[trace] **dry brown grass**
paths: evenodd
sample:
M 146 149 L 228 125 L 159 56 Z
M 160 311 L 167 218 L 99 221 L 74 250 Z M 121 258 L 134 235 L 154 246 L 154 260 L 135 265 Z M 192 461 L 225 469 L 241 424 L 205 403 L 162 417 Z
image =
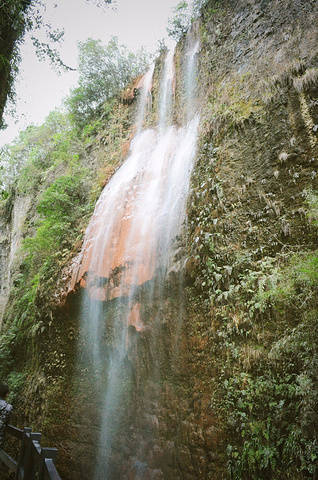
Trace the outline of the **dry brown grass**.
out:
M 304 75 L 293 78 L 293 83 L 294 87 L 298 93 L 304 92 L 305 91 L 313 87 L 318 85 L 318 69 L 314 68 L 309 68 Z
M 251 370 L 252 366 L 262 359 L 266 353 L 263 349 L 259 348 L 256 348 L 250 345 L 246 345 L 241 349 L 240 354 L 241 363 L 245 370 L 247 371 Z

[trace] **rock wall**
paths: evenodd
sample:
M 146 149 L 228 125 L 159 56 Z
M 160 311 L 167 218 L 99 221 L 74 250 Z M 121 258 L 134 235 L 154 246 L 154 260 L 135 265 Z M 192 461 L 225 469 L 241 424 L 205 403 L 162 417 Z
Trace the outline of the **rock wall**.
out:
M 316 434 L 318 342 L 317 309 L 317 202 L 318 94 L 317 43 L 318 5 L 315 1 L 211 0 L 204 6 L 202 17 L 196 27 L 200 35 L 199 72 L 201 123 L 197 162 L 193 173 L 185 227 L 177 246 L 175 263 L 164 285 L 158 288 L 158 295 L 151 297 L 147 284 L 138 289 L 139 314 L 146 328 L 139 332 L 130 325 L 123 379 L 126 389 L 118 407 L 123 413 L 113 446 L 110 479 L 166 480 L 275 479 L 314 479 L 317 475 L 317 441 Z M 58 468 L 64 480 L 92 479 L 100 426 L 102 379 L 95 379 L 95 373 L 81 364 L 81 348 L 86 340 L 78 333 L 81 316 L 80 290 L 70 295 L 62 308 L 56 305 L 44 319 L 50 325 L 36 341 L 39 355 L 24 392 L 24 411 L 19 412 L 19 419 L 28 419 L 44 431 L 48 443 L 59 448 Z M 175 100 L 180 106 L 182 98 L 180 75 L 182 68 L 180 57 L 183 40 L 177 50 Z M 112 298 L 106 308 L 120 323 L 125 301 Z M 112 335 L 116 335 L 116 323 L 107 322 L 109 335 L 105 341 L 105 357 L 112 347 Z M 155 75 L 151 121 L 156 117 L 156 92 L 161 68 L 159 62 Z M 178 107 L 174 115 L 176 122 L 180 121 Z M 96 150 L 103 149 L 101 140 Z
M 305 278 L 310 268 L 314 270 L 317 241 L 317 232 L 310 208 L 315 209 L 311 192 L 317 192 L 317 29 L 317 5 L 313 2 L 208 2 L 203 21 L 200 58 L 203 99 L 202 136 L 189 207 L 190 232 L 188 269 L 189 361 L 193 376 L 192 392 L 196 419 L 189 429 L 216 416 L 223 433 L 206 456 L 205 478 L 297 478 L 314 478 L 316 469 L 308 458 L 309 451 L 317 451 L 317 442 L 311 428 L 316 417 L 304 409 L 306 402 L 315 410 L 317 400 L 299 389 L 300 377 L 305 376 L 313 386 L 317 381 L 311 344 L 317 344 L 316 324 L 312 319 L 316 314 L 315 298 L 317 285 Z M 214 463 L 216 458 L 224 460 L 224 474 L 215 473 Z M 204 427 L 202 445 L 207 445 L 205 431 Z M 304 350 L 299 346 L 302 334 Z M 291 452 L 299 447 L 298 456 Z M 294 361 L 304 355 L 303 360 Z
M 0 244 L 1 248 L 0 259 L 0 328 L 1 330 L 2 316 L 7 303 L 14 275 L 18 267 L 18 250 L 21 245 L 22 236 L 28 210 L 30 206 L 30 198 L 22 197 L 18 197 L 14 199 L 13 203 L 10 202 L 2 208 L 2 212 L 0 230 Z
M 164 305 L 147 305 L 147 291 L 140 292 L 141 314 L 146 330 L 140 333 L 131 330 L 129 365 L 133 372 L 130 388 L 133 400 L 125 400 L 126 421 L 121 425 L 113 452 L 113 478 L 217 479 L 230 478 L 284 478 L 282 472 L 287 466 L 286 453 L 280 443 L 292 444 L 292 437 L 305 449 L 316 450 L 316 441 L 301 423 L 302 413 L 297 412 L 297 402 L 302 396 L 296 393 L 287 410 L 281 409 L 282 425 L 288 420 L 294 427 L 289 430 L 275 423 L 272 404 L 279 409 L 287 394 L 270 394 L 271 390 L 297 390 L 295 377 L 306 374 L 302 367 L 290 367 L 289 381 L 275 363 L 284 352 L 273 361 L 274 351 L 296 324 L 305 328 L 306 320 L 299 315 L 299 307 L 290 308 L 291 297 L 276 301 L 270 281 L 278 284 L 296 255 L 306 263 L 304 251 L 315 252 L 317 233 L 308 216 L 310 192 L 316 191 L 317 147 L 317 69 L 316 4 L 310 2 L 282 4 L 278 2 L 212 2 L 205 6 L 199 29 L 202 45 L 199 55 L 202 123 L 197 165 L 194 172 L 188 210 L 188 229 L 184 233 L 185 240 L 178 253 L 180 264 L 186 263 L 186 282 L 173 276 L 166 281 Z M 295 455 L 295 469 L 288 468 L 296 478 L 305 478 L 311 467 Z M 176 102 L 182 102 L 181 81 L 176 78 Z M 87 463 L 78 473 L 90 476 L 90 467 Z M 186 291 L 187 301 L 179 311 L 180 299 Z M 156 308 L 161 310 L 159 323 L 154 322 Z M 263 391 L 265 406 L 254 391 Z M 176 70 L 181 69 L 180 58 L 176 55 Z M 252 400 L 244 400 L 244 386 Z M 266 429 L 271 422 L 274 429 L 270 435 Z M 295 295 L 295 304 L 303 301 Z M 249 410 L 255 409 L 255 419 Z

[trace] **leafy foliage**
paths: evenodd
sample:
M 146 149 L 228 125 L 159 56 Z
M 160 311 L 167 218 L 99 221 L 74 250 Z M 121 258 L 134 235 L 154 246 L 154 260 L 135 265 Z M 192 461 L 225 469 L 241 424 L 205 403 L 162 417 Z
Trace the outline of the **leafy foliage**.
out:
M 18 45 L 24 34 L 26 26 L 26 13 L 30 7 L 31 0 L 24 1 L 18 0 L 9 0 L 2 3 L 0 7 L 0 29 L 1 33 L 0 46 L 0 128 L 4 128 L 3 119 L 3 113 L 7 99 L 13 100 L 14 96 L 14 91 L 13 87 L 14 79 L 18 71 L 19 60 Z
M 316 226 L 318 225 L 318 195 L 314 192 L 311 189 L 308 193 L 307 197 L 308 211 L 307 215 L 311 222 Z
M 318 282 L 316 266 L 318 257 L 316 251 L 290 260 L 287 265 L 280 268 L 278 282 L 268 284 L 260 289 L 255 289 L 254 302 L 257 308 L 248 331 L 250 339 L 240 348 L 244 369 L 237 366 L 231 375 L 228 364 L 228 378 L 224 378 L 224 407 L 231 439 L 228 448 L 230 478 L 239 479 L 244 478 L 247 472 L 254 478 L 284 478 L 283 473 L 288 469 L 292 471 L 293 478 L 311 478 L 317 471 L 318 445 L 313 426 L 317 421 L 318 402 L 317 389 L 318 380 L 317 375 L 317 306 L 316 301 Z M 267 349 L 252 340 L 257 330 L 256 320 L 267 315 L 271 311 L 277 319 L 277 331 Z M 293 311 L 295 327 L 282 330 L 288 310 Z M 227 341 L 233 340 L 240 332 L 228 330 Z M 251 297 L 249 304 L 253 302 Z
M 308 237 L 290 243 L 276 230 L 279 225 L 275 218 L 270 229 L 275 249 L 269 248 L 269 229 L 260 226 L 263 216 L 251 199 L 253 188 L 249 183 L 248 207 L 253 214 L 244 211 L 237 228 L 235 224 L 239 208 L 233 201 L 235 188 L 220 176 L 220 158 L 224 161 L 217 143 L 203 137 L 198 161 L 193 178 L 193 189 L 189 204 L 189 221 L 192 238 L 191 247 L 191 274 L 193 283 L 189 290 L 192 311 L 190 315 L 195 319 L 191 332 L 200 338 L 206 353 L 198 352 L 198 361 L 205 357 L 204 370 L 211 372 L 211 406 L 222 420 L 227 451 L 227 478 L 233 480 L 253 479 L 262 480 L 266 478 L 302 480 L 316 478 L 318 465 L 318 443 L 316 431 L 318 404 L 318 325 L 317 228 L 317 193 L 309 185 L 306 190 L 301 190 L 299 205 L 302 229 Z M 243 222 L 246 221 L 246 234 L 241 236 Z
M 44 124 L 39 127 L 29 127 L 12 145 L 4 147 L 2 151 L 2 166 L 1 175 L 3 204 L 9 202 L 15 197 L 22 197 L 29 206 L 28 214 L 24 228 L 24 238 L 19 258 L 20 265 L 19 272 L 15 272 L 14 284 L 5 319 L 7 326 L 1 338 L 0 356 L 2 373 L 7 375 L 11 368 L 10 358 L 15 358 L 15 364 L 23 349 L 26 339 L 31 340 L 47 328 L 52 294 L 56 286 L 57 274 L 70 256 L 73 247 L 80 238 L 88 220 L 88 216 L 92 209 L 91 197 L 92 181 L 92 171 L 86 167 L 82 147 L 66 115 L 56 111 L 51 113 Z M 47 302 L 46 312 L 40 309 L 39 302 Z
M 26 32 L 32 32 L 31 38 L 36 49 L 36 53 L 40 59 L 47 58 L 54 67 L 65 69 L 69 69 L 60 56 L 58 50 L 53 47 L 63 39 L 64 30 L 54 30 L 46 17 L 46 4 L 40 0 L 6 0 L 0 4 L 0 29 L 1 33 L 0 46 L 0 128 L 4 128 L 3 119 L 3 113 L 7 100 L 14 102 L 15 93 L 14 88 L 14 81 L 19 71 L 19 65 L 20 59 L 19 46 L 22 42 Z M 112 0 L 85 0 L 94 4 L 99 7 L 104 7 L 112 3 Z M 45 40 L 41 40 L 37 33 L 43 31 Z
M 204 6 L 209 0 L 192 0 L 190 3 L 185 0 L 181 0 L 178 4 L 173 10 L 174 16 L 169 20 L 169 24 L 167 30 L 169 35 L 177 41 L 185 34 L 189 27 L 192 21 L 198 18 L 201 13 Z
M 80 139 L 68 112 L 52 111 L 42 126 L 30 126 L 11 144 L 1 148 L 0 175 L 1 212 L 9 222 L 15 215 L 15 207 L 23 199 L 26 206 L 22 214 L 25 223 L 19 226 L 22 230 L 21 246 L 11 267 L 13 286 L 5 313 L 0 345 L 0 375 L 7 378 L 13 390 L 19 391 L 18 384 L 19 375 L 26 374 L 31 388 L 25 388 L 23 393 L 33 399 L 34 389 L 42 388 L 49 375 L 45 377 L 38 367 L 43 341 L 52 330 L 53 326 L 52 312 L 55 308 L 57 284 L 60 273 L 70 260 L 77 253 L 94 204 L 103 186 L 122 158 L 121 144 L 129 137 L 130 119 L 129 108 L 111 97 L 103 108 L 107 115 L 102 119 L 96 119 L 84 126 Z M 100 135 L 94 155 L 88 157 L 87 143 L 92 149 L 92 139 L 98 130 Z
M 37 210 L 41 216 L 37 226 L 36 235 L 33 237 L 26 238 L 23 245 L 28 254 L 33 265 L 39 268 L 38 262 L 45 268 L 52 254 L 57 255 L 60 248 L 64 248 L 71 247 L 78 234 L 76 224 L 85 214 L 89 212 L 89 208 L 85 203 L 85 193 L 84 172 L 73 175 L 65 175 L 57 179 L 42 193 L 37 206 Z
M 67 103 L 72 119 L 80 131 L 99 116 L 108 116 L 112 107 L 112 98 L 119 94 L 124 87 L 136 77 L 140 74 L 145 72 L 148 66 L 150 57 L 143 48 L 136 53 L 131 52 L 127 47 L 118 44 L 118 38 L 113 36 L 108 45 L 104 46 L 100 40 L 89 39 L 83 43 L 79 43 L 79 51 L 78 68 L 80 75 L 78 87 L 72 91 L 67 101 Z
M 60 163 L 64 161 L 71 164 L 75 162 L 78 157 L 80 146 L 68 117 L 62 113 L 57 111 L 53 111 L 49 115 L 43 125 L 36 127 L 31 125 L 23 132 L 21 132 L 19 136 L 12 144 L 4 146 L 1 150 L 1 167 L 0 178 L 2 182 L 2 191 L 9 191 L 13 186 L 18 194 L 25 194 L 34 190 L 37 185 L 44 182 L 48 176 L 52 175 Z

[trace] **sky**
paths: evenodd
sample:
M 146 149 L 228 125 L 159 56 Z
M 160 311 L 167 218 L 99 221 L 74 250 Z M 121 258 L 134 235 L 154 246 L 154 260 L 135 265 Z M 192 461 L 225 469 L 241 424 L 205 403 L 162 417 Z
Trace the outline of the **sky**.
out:
M 101 40 L 106 45 L 112 36 L 117 36 L 120 44 L 127 45 L 130 49 L 135 51 L 144 46 L 151 52 L 155 52 L 159 41 L 167 36 L 168 19 L 173 16 L 172 8 L 176 6 L 180 0 L 117 0 L 116 8 L 109 7 L 101 9 L 83 0 L 42 0 L 46 7 L 45 17 L 51 22 L 53 28 L 65 29 L 64 41 L 59 49 L 63 62 L 76 69 L 77 61 L 77 41 L 84 41 L 90 37 Z M 30 124 L 40 125 L 49 113 L 61 104 L 62 99 L 66 97 L 70 89 L 77 85 L 78 73 L 73 71 L 57 74 L 49 64 L 48 60 L 42 62 L 36 57 L 35 49 L 28 33 L 21 48 L 22 61 L 20 65 L 20 72 L 16 82 L 17 101 L 15 118 L 5 114 L 5 120 L 8 125 L 6 129 L 0 132 L 0 146 L 10 142 L 23 130 Z

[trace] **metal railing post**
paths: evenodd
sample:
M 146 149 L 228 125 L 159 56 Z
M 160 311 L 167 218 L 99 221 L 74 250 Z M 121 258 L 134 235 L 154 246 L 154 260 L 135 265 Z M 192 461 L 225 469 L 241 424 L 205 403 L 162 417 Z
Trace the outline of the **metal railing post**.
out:
M 39 466 L 38 480 L 44 480 L 45 468 L 45 460 L 48 459 L 52 460 L 54 464 L 55 464 L 57 457 L 57 449 L 53 448 L 42 448 L 41 453 L 40 468 Z
M 10 425 L 7 428 L 7 433 L 20 441 L 20 450 L 18 462 L 7 453 L 4 450 L 0 449 L 0 463 L 5 464 L 14 475 L 15 480 L 62 480 L 56 468 L 55 464 L 57 456 L 57 448 L 42 448 L 40 444 L 42 435 L 39 433 L 32 433 L 32 428 L 25 428 L 21 430 Z
M 32 433 L 32 428 L 24 427 L 23 432 L 23 437 L 21 443 L 20 452 L 17 467 L 17 471 L 16 473 L 15 480 L 20 480 L 21 476 L 23 479 L 24 473 L 24 468 L 26 456 L 26 443 L 27 435 Z M 21 471 L 22 468 L 23 472 L 23 475 L 20 475 Z
M 41 433 L 31 433 L 26 436 L 28 436 L 28 443 L 25 461 L 24 470 L 24 480 L 35 480 L 36 476 L 36 471 L 37 467 L 35 459 L 36 449 L 36 444 L 40 445 L 41 437 Z

